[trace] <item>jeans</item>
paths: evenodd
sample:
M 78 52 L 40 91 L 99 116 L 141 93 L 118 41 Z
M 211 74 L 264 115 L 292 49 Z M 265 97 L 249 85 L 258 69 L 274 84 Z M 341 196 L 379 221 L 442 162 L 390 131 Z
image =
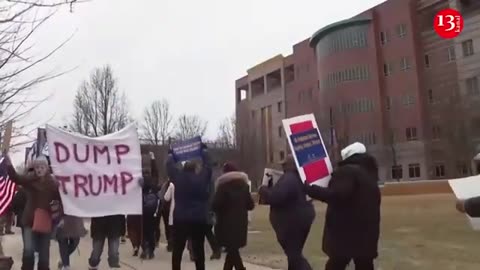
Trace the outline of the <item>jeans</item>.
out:
M 237 270 L 244 270 L 245 268 L 238 249 L 231 249 L 227 248 L 227 252 L 224 265 L 224 270 L 231 270 L 234 268 Z
M 120 236 L 115 238 L 108 238 L 108 263 L 110 267 L 115 267 L 119 265 L 119 254 Z M 92 239 L 92 252 L 89 261 L 90 268 L 95 268 L 99 265 L 105 242 L 105 238 L 101 239 Z
M 38 270 L 49 270 L 49 264 L 50 252 L 49 254 L 51 234 L 37 233 L 32 231 L 32 228 L 28 227 L 24 227 L 22 231 L 24 249 L 23 247 L 22 265 L 21 270 L 34 270 L 35 258 L 34 254 L 36 251 L 39 253 L 38 262 Z
M 79 244 L 80 240 L 80 238 L 59 238 L 58 241 L 59 247 L 59 251 L 63 267 L 64 266 L 70 266 L 70 255 L 75 251 Z
M 325 267 L 325 270 L 345 270 L 352 259 L 346 258 L 329 258 L 329 259 Z M 355 266 L 355 270 L 374 270 L 374 266 L 373 259 L 365 258 L 355 258 L 353 259 Z
M 174 224 L 174 230 L 172 262 L 172 270 L 180 270 L 183 253 L 188 238 L 192 240 L 192 247 L 195 259 L 195 266 L 196 270 L 205 270 L 205 256 L 204 245 L 206 228 L 207 224 L 203 223 L 178 223 L 178 222 Z

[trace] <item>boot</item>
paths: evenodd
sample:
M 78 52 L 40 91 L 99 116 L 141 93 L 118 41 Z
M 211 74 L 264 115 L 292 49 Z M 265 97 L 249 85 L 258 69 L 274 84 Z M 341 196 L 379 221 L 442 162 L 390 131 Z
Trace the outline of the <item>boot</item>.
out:
M 221 258 L 221 250 L 217 250 L 215 251 L 214 251 L 210 258 L 210 260 L 220 260 Z
M 136 257 L 138 256 L 139 252 L 139 248 L 134 248 L 133 256 Z

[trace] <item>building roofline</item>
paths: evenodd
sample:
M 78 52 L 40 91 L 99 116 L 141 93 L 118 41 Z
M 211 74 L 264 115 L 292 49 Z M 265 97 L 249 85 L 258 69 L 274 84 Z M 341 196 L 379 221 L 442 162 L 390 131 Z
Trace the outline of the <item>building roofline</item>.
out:
M 315 32 L 311 37 L 309 43 L 310 47 L 314 47 L 320 40 L 328 34 L 335 31 L 349 26 L 365 24 L 369 23 L 373 20 L 372 19 L 371 17 L 364 17 L 360 18 L 352 18 L 339 21 L 326 26 Z

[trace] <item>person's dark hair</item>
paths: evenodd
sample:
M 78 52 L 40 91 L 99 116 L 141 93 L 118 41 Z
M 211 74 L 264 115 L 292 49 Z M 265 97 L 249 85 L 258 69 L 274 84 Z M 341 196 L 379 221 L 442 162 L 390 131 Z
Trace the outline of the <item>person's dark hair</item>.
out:
M 196 164 L 194 162 L 190 161 L 186 161 L 183 167 L 183 170 L 186 172 L 192 172 L 194 173 L 196 169 Z
M 238 169 L 236 165 L 230 162 L 226 162 L 223 166 L 223 172 L 226 173 L 236 171 L 238 171 Z

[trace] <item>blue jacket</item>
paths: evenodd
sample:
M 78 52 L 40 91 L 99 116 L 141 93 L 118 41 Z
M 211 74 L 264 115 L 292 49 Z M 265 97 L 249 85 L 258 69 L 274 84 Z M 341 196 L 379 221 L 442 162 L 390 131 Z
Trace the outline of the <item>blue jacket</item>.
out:
M 207 151 L 203 150 L 202 157 L 203 165 L 201 171 L 197 173 L 191 172 L 186 172 L 176 167 L 176 161 L 173 155 L 169 154 L 166 166 L 167 166 L 167 172 L 170 179 L 175 186 L 175 191 L 174 195 L 175 201 L 175 206 L 173 215 L 174 223 L 190 222 L 207 223 L 207 214 L 209 210 L 209 206 L 210 192 L 209 188 L 211 184 L 212 174 L 212 170 Z

